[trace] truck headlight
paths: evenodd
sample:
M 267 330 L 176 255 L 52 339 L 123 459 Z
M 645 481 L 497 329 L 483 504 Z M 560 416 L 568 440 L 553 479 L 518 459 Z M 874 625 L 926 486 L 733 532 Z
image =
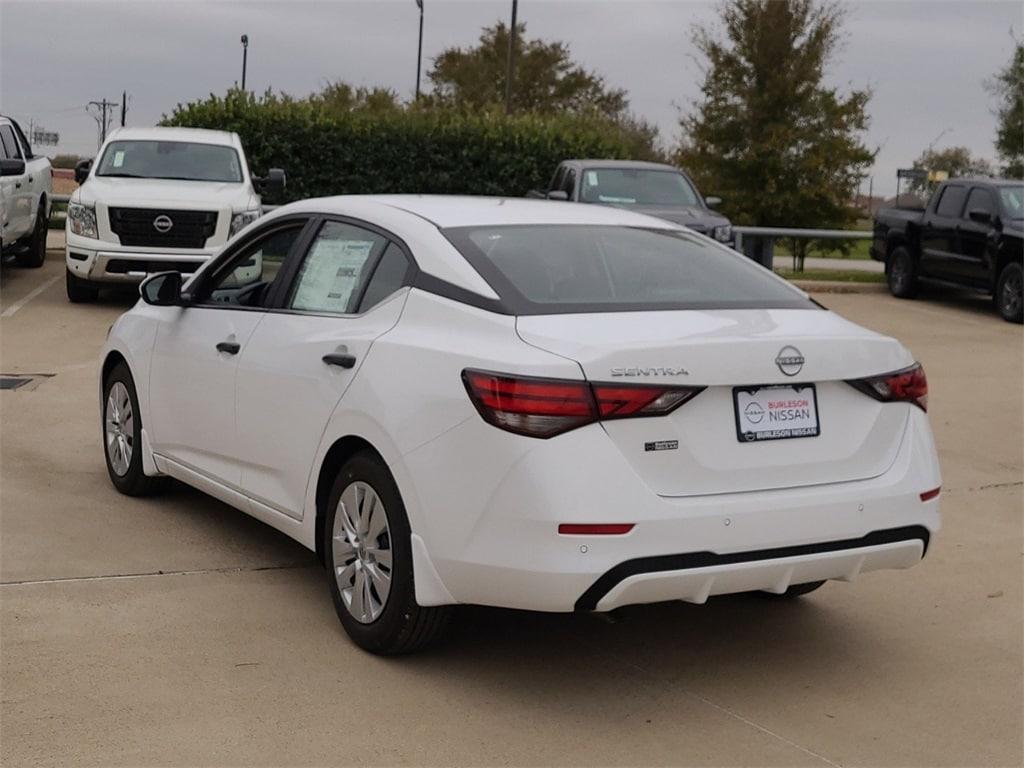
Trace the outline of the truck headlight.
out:
M 713 233 L 714 240 L 725 243 L 730 241 L 732 238 L 732 230 L 731 225 L 714 226 Z
M 233 237 L 239 231 L 260 217 L 261 211 L 258 209 L 234 213 L 231 220 L 229 233 L 229 237 Z
M 98 239 L 98 235 L 96 215 L 94 207 L 72 202 L 68 204 L 67 213 L 67 219 L 70 230 L 73 234 L 94 239 Z

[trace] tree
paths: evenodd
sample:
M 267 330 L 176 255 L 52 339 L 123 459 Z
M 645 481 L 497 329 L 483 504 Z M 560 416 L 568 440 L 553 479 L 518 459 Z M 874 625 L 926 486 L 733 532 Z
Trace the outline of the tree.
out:
M 365 112 L 378 114 L 398 111 L 403 108 L 398 96 L 393 90 L 380 87 L 354 87 L 341 81 L 329 82 L 318 92 L 309 97 L 309 102 L 322 107 L 328 114 L 342 114 L 352 112 Z
M 565 114 L 589 117 L 605 121 L 629 143 L 635 159 L 662 159 L 657 146 L 657 127 L 629 113 L 627 91 L 609 87 L 601 76 L 574 62 L 568 46 L 563 42 L 526 38 L 526 24 L 519 23 L 516 34 L 512 96 L 512 111 L 544 115 Z M 509 26 L 500 23 L 484 29 L 476 46 L 467 48 L 448 48 L 435 58 L 428 76 L 434 91 L 422 99 L 422 108 L 432 109 L 448 107 L 467 111 L 500 110 L 505 101 Z
M 963 146 L 958 146 L 937 150 L 927 148 L 913 163 L 913 169 L 928 171 L 945 171 L 949 178 L 972 176 L 986 176 L 993 175 L 993 166 L 986 160 L 979 157 L 972 156 L 968 148 Z M 908 191 L 926 195 L 936 183 L 925 180 L 919 181 L 910 182 Z
M 512 98 L 513 111 L 548 113 L 560 112 L 583 113 L 595 112 L 610 118 L 618 118 L 627 111 L 628 101 L 624 90 L 609 88 L 600 76 L 573 63 L 567 44 L 526 38 L 526 26 L 520 22 L 517 26 Z M 434 59 L 433 67 L 428 76 L 434 87 L 435 97 L 441 101 L 471 109 L 482 109 L 504 102 L 506 87 L 506 67 L 510 28 L 503 23 L 483 29 L 478 46 L 464 49 L 457 47 L 447 49 Z
M 1000 101 L 996 113 L 998 120 L 997 135 L 995 144 L 997 152 L 1004 164 L 1002 171 L 1004 175 L 1017 179 L 1024 178 L 1024 44 L 1015 41 L 1015 49 L 1008 64 L 996 74 L 995 78 L 989 85 L 990 90 Z
M 868 122 L 866 107 L 871 95 L 868 90 L 854 90 L 845 96 L 824 83 L 825 72 L 837 50 L 844 13 L 839 5 L 808 0 L 727 0 L 719 12 L 725 38 L 709 27 L 696 27 L 693 40 L 706 62 L 700 96 L 690 113 L 681 118 L 683 141 L 676 154 L 677 162 L 693 174 L 702 188 L 724 198 L 723 210 L 738 223 L 767 226 L 830 227 L 849 225 L 858 215 L 851 205 L 859 182 L 875 156 L 861 141 Z M 802 270 L 807 241 L 795 241 L 793 251 Z

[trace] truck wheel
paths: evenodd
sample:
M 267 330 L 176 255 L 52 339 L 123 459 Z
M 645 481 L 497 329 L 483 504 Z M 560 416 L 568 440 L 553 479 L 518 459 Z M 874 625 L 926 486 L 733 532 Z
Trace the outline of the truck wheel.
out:
M 73 303 L 90 303 L 95 301 L 98 297 L 99 291 L 98 287 L 76 276 L 70 270 L 66 270 L 66 290 L 69 301 Z
M 1009 263 L 1003 268 L 997 280 L 994 295 L 996 307 L 1001 317 L 1008 322 L 1020 323 L 1024 322 L 1024 271 L 1021 264 L 1015 263 Z
M 43 266 L 45 260 L 46 250 L 47 222 L 44 209 L 44 204 L 41 200 L 34 228 L 29 240 L 27 250 L 17 255 L 16 262 L 19 266 L 29 268 L 38 268 Z
M 916 295 L 918 287 L 915 262 L 910 252 L 904 247 L 900 246 L 894 249 L 890 254 L 886 264 L 886 274 L 888 286 L 893 296 L 900 298 L 912 298 Z

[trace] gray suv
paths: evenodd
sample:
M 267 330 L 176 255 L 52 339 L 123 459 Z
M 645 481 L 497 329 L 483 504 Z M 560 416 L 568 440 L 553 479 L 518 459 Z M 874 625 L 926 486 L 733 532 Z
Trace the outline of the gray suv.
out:
M 730 220 L 711 209 L 722 201 L 718 198 L 702 196 L 686 173 L 670 165 L 638 161 L 573 159 L 564 161 L 559 165 L 546 191 L 533 191 L 527 196 L 615 206 L 665 219 L 677 223 L 729 245 L 734 241 Z

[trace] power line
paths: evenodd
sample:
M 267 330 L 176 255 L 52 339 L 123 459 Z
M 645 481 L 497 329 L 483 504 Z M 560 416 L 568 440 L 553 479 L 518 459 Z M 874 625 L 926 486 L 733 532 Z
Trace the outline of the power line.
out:
M 99 139 L 98 146 L 101 146 L 105 140 L 110 123 L 114 115 L 113 108 L 119 105 L 114 101 L 109 101 L 104 98 L 102 101 L 91 101 L 86 105 L 86 110 L 94 119 L 97 123 L 99 135 Z M 97 111 L 95 112 L 90 111 L 89 107 L 95 107 Z

